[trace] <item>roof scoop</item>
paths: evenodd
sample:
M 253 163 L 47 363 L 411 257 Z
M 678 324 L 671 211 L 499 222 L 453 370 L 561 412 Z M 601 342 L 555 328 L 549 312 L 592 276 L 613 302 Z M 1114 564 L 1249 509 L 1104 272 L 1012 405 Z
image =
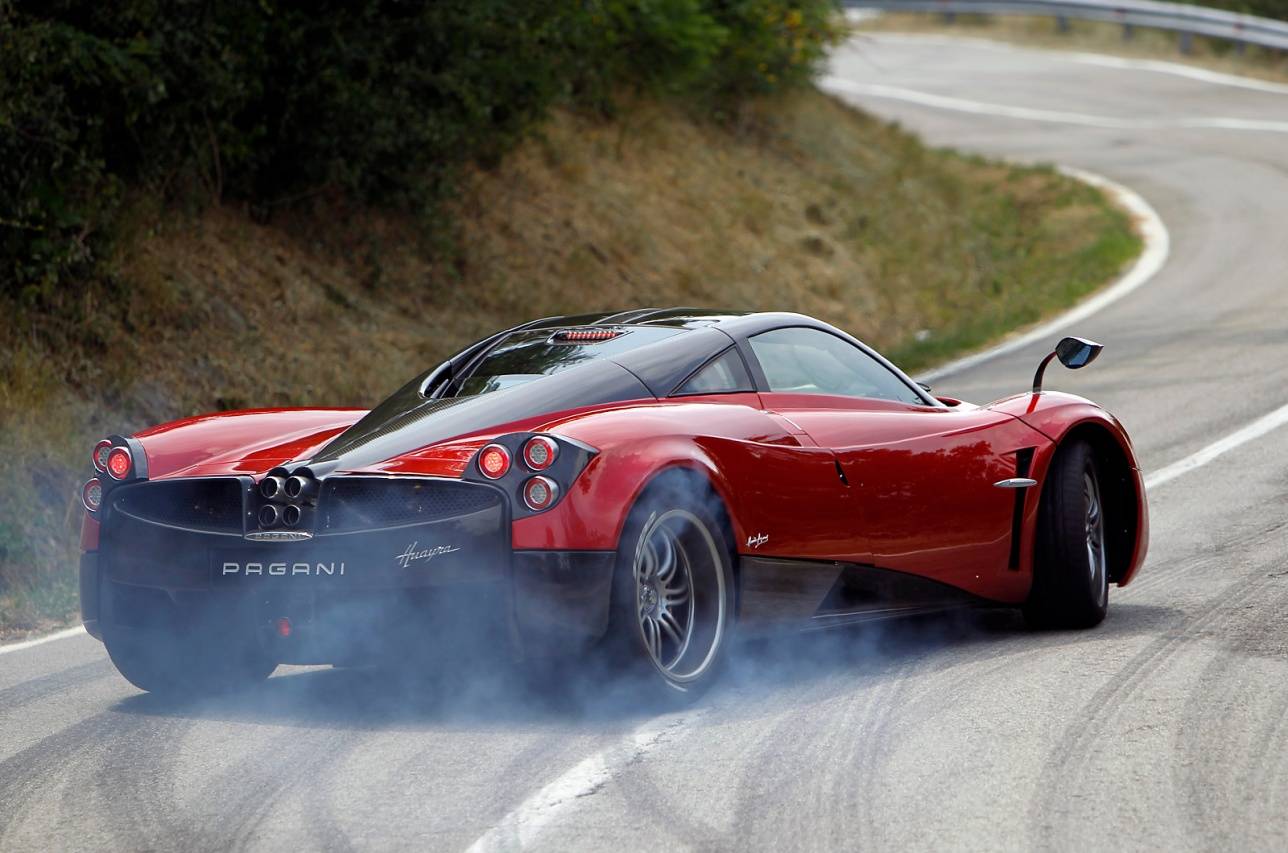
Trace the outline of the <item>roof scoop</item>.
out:
M 1058 358 L 1067 369 L 1079 369 L 1086 366 L 1096 359 L 1103 349 L 1103 345 L 1086 339 L 1075 337 L 1065 337 L 1058 343 L 1053 351 L 1045 356 L 1039 365 L 1033 379 L 1032 394 L 1041 394 L 1044 374 L 1047 366 L 1053 358 Z

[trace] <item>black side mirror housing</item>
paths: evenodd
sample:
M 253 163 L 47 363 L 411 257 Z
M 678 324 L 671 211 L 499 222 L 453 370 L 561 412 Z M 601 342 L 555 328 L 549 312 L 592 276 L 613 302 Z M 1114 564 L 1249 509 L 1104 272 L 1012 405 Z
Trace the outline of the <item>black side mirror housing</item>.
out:
M 1049 354 L 1040 363 L 1034 377 L 1032 393 L 1037 394 L 1041 393 L 1045 369 L 1053 358 L 1058 358 L 1067 369 L 1079 369 L 1086 366 L 1095 360 L 1103 349 L 1103 345 L 1086 339 L 1071 336 L 1063 338 Z

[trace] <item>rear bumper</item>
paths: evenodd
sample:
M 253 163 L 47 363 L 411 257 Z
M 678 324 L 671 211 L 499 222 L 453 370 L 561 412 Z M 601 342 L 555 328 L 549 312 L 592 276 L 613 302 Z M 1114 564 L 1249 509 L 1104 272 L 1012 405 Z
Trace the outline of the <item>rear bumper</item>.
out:
M 610 551 L 512 550 L 509 503 L 490 486 L 422 481 L 364 482 L 370 490 L 361 505 L 322 501 L 301 527 L 308 537 L 293 541 L 258 541 L 248 537 L 255 517 L 252 491 L 240 481 L 176 483 L 122 487 L 103 515 L 99 550 L 84 554 L 81 565 L 82 616 L 89 632 L 110 642 L 115 633 L 147 631 L 158 637 L 195 634 L 203 627 L 221 626 L 256 635 L 283 663 L 337 663 L 421 651 L 464 653 L 472 649 L 506 649 L 526 656 L 579 648 L 600 638 L 607 628 L 615 553 Z M 215 514 L 209 496 L 236 498 L 242 488 L 242 510 Z M 458 503 L 443 511 L 444 493 Z M 387 522 L 398 513 L 406 523 Z
M 608 629 L 615 552 L 523 551 L 514 553 L 502 578 L 382 588 L 290 585 L 305 576 L 277 575 L 245 581 L 232 588 L 186 586 L 182 589 L 120 581 L 101 572 L 98 553 L 82 554 L 80 570 L 82 620 L 88 632 L 101 640 L 105 632 L 150 632 L 161 642 L 169 634 L 185 634 L 203 622 L 236 623 L 268 649 L 278 662 L 303 664 L 354 663 L 424 652 L 462 656 L 500 650 L 519 658 L 565 655 L 594 645 Z M 283 636 L 281 620 L 287 620 L 290 635 Z

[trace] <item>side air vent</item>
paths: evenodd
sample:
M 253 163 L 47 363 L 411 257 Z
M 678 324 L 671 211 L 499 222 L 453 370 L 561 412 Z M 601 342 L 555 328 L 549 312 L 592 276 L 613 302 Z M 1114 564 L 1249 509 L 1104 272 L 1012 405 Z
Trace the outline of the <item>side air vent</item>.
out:
M 147 482 L 121 489 L 112 501 L 114 511 L 155 524 L 201 531 L 241 534 L 242 530 L 242 486 L 237 478 L 197 478 Z
M 319 535 L 382 529 L 425 523 L 465 515 L 498 506 L 502 497 L 492 488 L 466 483 L 413 478 L 337 477 L 323 481 L 319 502 L 320 518 L 317 529 Z
M 1025 488 L 1015 489 L 1013 512 L 1010 553 L 1007 567 L 1012 570 L 1020 569 L 1021 543 L 1025 500 L 1029 489 Z M 1029 478 L 1035 448 L 1024 448 L 1016 451 L 1016 478 Z

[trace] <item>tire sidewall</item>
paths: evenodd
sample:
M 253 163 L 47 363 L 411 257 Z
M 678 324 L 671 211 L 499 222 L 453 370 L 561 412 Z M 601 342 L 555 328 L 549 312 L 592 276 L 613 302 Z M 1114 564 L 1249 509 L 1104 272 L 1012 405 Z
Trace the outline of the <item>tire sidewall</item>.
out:
M 1096 487 L 1100 509 L 1102 535 L 1108 524 L 1101 477 L 1092 447 L 1079 439 L 1058 449 L 1043 487 L 1038 522 L 1038 540 L 1035 556 L 1033 589 L 1025 609 L 1026 614 L 1037 627 L 1089 628 L 1104 620 L 1108 604 L 1108 567 L 1106 561 L 1093 579 L 1088 561 L 1086 531 L 1087 502 L 1084 479 L 1089 473 Z M 1107 548 L 1107 538 L 1102 538 L 1101 549 Z

